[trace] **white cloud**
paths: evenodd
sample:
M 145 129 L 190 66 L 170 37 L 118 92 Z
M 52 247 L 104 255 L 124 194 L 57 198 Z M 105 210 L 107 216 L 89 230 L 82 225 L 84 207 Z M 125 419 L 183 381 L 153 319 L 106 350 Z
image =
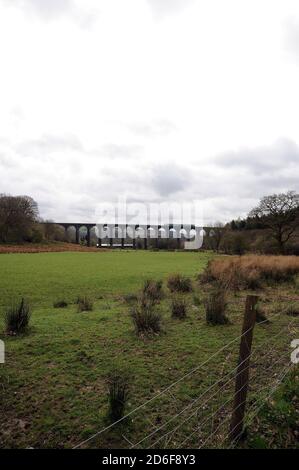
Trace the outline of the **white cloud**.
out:
M 0 1 L 4 6 L 17 8 L 27 15 L 36 15 L 44 21 L 48 22 L 50 21 L 54 21 L 62 17 L 66 17 L 74 21 L 79 25 L 83 27 L 91 27 L 96 20 L 98 13 L 96 8 L 87 9 L 89 0 L 85 0 L 84 3 L 77 0 L 0 0 Z
M 277 2 L 272 0 L 244 2 L 237 0 L 186 1 L 134 0 L 21 1 L 0 1 L 0 58 L 2 69 L 0 77 L 0 179 L 1 191 L 31 195 L 40 203 L 42 217 L 56 219 L 92 219 L 95 205 L 99 200 L 114 200 L 118 194 L 126 194 L 133 201 L 156 201 L 201 199 L 205 205 L 205 215 L 208 220 L 226 220 L 246 213 L 264 193 L 288 189 L 298 189 L 298 144 L 299 72 L 296 54 L 286 54 L 285 27 L 296 46 L 296 35 L 287 21 L 291 14 L 299 19 L 299 4 L 291 0 Z M 81 28 L 81 19 L 94 18 L 94 12 L 98 12 L 93 27 Z
M 132 132 L 138 135 L 149 137 L 164 136 L 169 134 L 175 131 L 176 127 L 174 123 L 169 120 L 165 119 L 159 119 L 152 122 L 137 122 L 129 124 L 128 127 Z
M 60 15 L 61 14 L 65 14 L 73 9 L 74 2 L 71 0 L 7 0 L 3 1 L 12 6 L 20 8 L 25 11 L 32 10 L 39 14 L 43 18 L 47 20 Z
M 180 12 L 183 9 L 191 5 L 195 0 L 147 0 L 155 16 L 159 17 L 163 17 L 167 15 Z
M 284 43 L 287 52 L 290 53 L 291 59 L 299 60 L 299 18 L 293 17 L 288 17 L 285 21 L 283 28 Z

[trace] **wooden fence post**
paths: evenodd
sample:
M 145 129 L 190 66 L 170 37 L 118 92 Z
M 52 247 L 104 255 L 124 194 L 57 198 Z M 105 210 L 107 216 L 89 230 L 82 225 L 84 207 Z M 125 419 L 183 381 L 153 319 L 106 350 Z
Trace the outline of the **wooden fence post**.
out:
M 259 297 L 255 295 L 248 295 L 246 299 L 245 312 L 244 316 L 241 341 L 240 340 L 239 360 L 236 375 L 234 403 L 230 427 L 229 439 L 232 441 L 237 440 L 242 435 L 243 429 L 246 402 L 249 380 L 249 370 L 253 331 L 256 319 L 256 312 L 255 307 Z

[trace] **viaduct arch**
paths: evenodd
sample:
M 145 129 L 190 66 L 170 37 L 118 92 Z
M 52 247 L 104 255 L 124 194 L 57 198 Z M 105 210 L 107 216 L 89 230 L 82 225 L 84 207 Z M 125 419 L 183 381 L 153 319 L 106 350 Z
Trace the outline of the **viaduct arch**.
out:
M 177 239 L 177 246 L 180 247 L 180 239 L 192 240 L 197 230 L 203 231 L 204 236 L 213 236 L 213 227 L 203 227 L 199 228 L 194 225 L 190 225 L 187 230 L 183 224 L 153 225 L 132 225 L 128 224 L 124 226 L 119 226 L 119 224 L 114 224 L 113 234 L 107 237 L 109 247 L 113 248 L 115 239 L 120 237 L 121 243 L 121 248 L 125 248 L 125 240 L 129 231 L 135 235 L 132 239 L 132 246 L 135 250 L 137 247 L 136 240 L 138 240 L 138 231 L 146 232 L 146 236 L 140 238 L 143 242 L 143 248 L 148 249 L 148 239 L 154 239 L 157 249 L 159 245 L 159 239 Z M 46 222 L 43 224 L 53 224 L 64 228 L 66 234 L 68 229 L 72 227 L 75 229 L 75 243 L 80 244 L 80 229 L 84 227 L 87 231 L 85 238 L 88 247 L 91 245 L 91 232 L 98 224 L 89 223 L 53 222 Z M 102 239 L 98 237 L 98 246 L 102 246 Z M 108 224 L 102 224 L 103 228 L 108 227 Z

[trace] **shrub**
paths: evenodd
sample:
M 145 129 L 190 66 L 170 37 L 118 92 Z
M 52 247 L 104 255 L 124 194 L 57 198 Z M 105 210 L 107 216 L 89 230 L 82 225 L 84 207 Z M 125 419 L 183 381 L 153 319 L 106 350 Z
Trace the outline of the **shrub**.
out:
M 155 310 L 155 304 L 144 297 L 131 309 L 131 315 L 135 328 L 137 334 L 141 335 L 158 334 L 161 330 L 161 314 Z
M 53 307 L 56 308 L 64 308 L 68 306 L 68 302 L 63 299 L 59 300 L 58 300 L 53 303 Z
M 31 230 L 31 231 L 25 238 L 26 241 L 33 243 L 41 243 L 43 240 L 43 233 L 41 228 L 39 227 L 33 227 Z
M 31 314 L 31 310 L 29 304 L 22 298 L 20 304 L 14 304 L 9 308 L 7 310 L 4 315 L 5 329 L 8 334 L 16 334 L 24 332 L 28 327 L 30 319 Z
M 284 313 L 289 316 L 299 316 L 299 308 L 298 306 L 294 304 L 290 304 L 285 310 Z
M 244 232 L 232 232 L 228 231 L 224 236 L 224 237 L 221 244 L 223 249 L 224 249 L 225 253 L 230 254 L 239 255 L 243 255 L 247 249 L 248 245 L 246 237 Z
M 157 303 L 163 298 L 163 294 L 162 287 L 163 283 L 161 280 L 157 281 L 151 280 L 146 280 L 143 285 L 141 293 L 141 296 L 149 298 L 153 303 Z
M 126 376 L 120 373 L 115 372 L 110 375 L 108 379 L 109 389 L 109 406 L 108 417 L 111 422 L 119 421 L 124 415 L 127 401 L 128 397 L 128 380 Z
M 172 317 L 181 319 L 185 319 L 187 315 L 186 314 L 187 307 L 185 299 L 180 297 L 173 297 L 171 303 L 171 307 Z
M 216 282 L 225 288 L 234 289 L 250 288 L 255 289 L 261 287 L 263 281 L 283 282 L 292 280 L 295 275 L 299 273 L 299 259 L 294 256 L 279 256 L 257 255 L 248 255 L 241 257 L 230 257 L 214 259 L 208 265 L 205 271 L 200 277 L 201 282 Z
M 90 298 L 86 296 L 81 296 L 83 297 L 78 297 L 77 303 L 78 305 L 78 312 L 88 311 L 92 311 L 93 309 L 93 302 Z
M 246 240 L 243 234 L 241 233 L 235 233 L 237 234 L 233 234 L 232 239 L 231 249 L 233 254 L 242 255 L 244 254 L 247 248 L 247 245 Z
M 193 297 L 193 304 L 196 306 L 200 306 L 202 302 L 201 301 L 201 300 L 199 296 L 194 294 Z
M 180 275 L 182 274 L 176 273 L 178 274 L 173 274 L 169 276 L 167 281 L 167 285 L 171 292 L 176 292 L 174 291 L 181 292 L 191 292 L 192 290 L 192 283 L 190 278 Z
M 226 294 L 224 290 L 218 288 L 211 291 L 205 302 L 206 316 L 206 320 L 208 324 L 215 325 L 221 325 L 229 323 L 229 321 L 225 314 L 226 309 L 227 305 L 226 300 Z
M 167 238 L 159 238 L 158 241 L 158 246 L 160 250 L 165 250 L 172 251 L 178 248 L 178 241 L 177 239 Z M 152 239 L 155 244 L 156 240 L 154 239 Z

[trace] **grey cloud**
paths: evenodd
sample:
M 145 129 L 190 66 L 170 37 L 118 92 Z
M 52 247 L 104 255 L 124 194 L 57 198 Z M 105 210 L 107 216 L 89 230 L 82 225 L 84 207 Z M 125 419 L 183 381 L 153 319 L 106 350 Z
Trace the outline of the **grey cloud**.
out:
M 201 161 L 195 164 L 165 162 L 158 165 L 143 158 L 143 147 L 109 143 L 94 151 L 85 148 L 84 143 L 72 135 L 47 135 L 31 140 L 25 141 L 17 146 L 11 142 L 0 138 L 0 181 L 1 191 L 13 194 L 29 194 L 39 202 L 41 216 L 55 220 L 73 221 L 77 219 L 94 222 L 94 213 L 97 203 L 104 200 L 111 202 L 116 201 L 119 195 L 126 195 L 129 202 L 164 202 L 177 199 L 186 201 L 201 200 L 205 209 L 204 216 L 207 223 L 217 220 L 226 221 L 245 215 L 255 206 L 261 196 L 290 189 L 298 190 L 299 156 L 296 143 L 283 139 L 269 146 L 247 149 L 245 159 L 242 151 L 228 152 L 205 162 Z M 261 158 L 267 155 L 261 164 Z
M 189 171 L 184 168 L 185 167 L 180 167 L 174 164 L 169 164 L 167 165 L 160 165 L 155 167 L 152 171 L 152 185 L 159 195 L 167 197 L 169 195 L 180 191 L 185 189 L 189 184 L 191 179 Z
M 295 142 L 287 139 L 278 139 L 273 145 L 239 149 L 238 151 L 227 152 L 215 157 L 214 161 L 218 166 L 226 168 L 236 168 L 249 170 L 255 174 L 259 174 L 262 172 L 285 168 L 291 165 L 299 165 L 299 148 Z
M 192 171 L 193 179 L 184 191 L 184 199 L 197 199 L 203 202 L 204 212 L 204 217 L 207 223 L 217 220 L 228 221 L 239 216 L 244 217 L 257 203 L 260 198 L 265 195 L 293 189 L 299 191 L 298 175 L 299 171 L 299 148 L 296 143 L 287 139 L 281 139 L 269 146 L 263 146 L 236 151 L 226 152 L 203 164 L 193 166 Z
M 148 0 L 148 2 L 152 10 L 154 15 L 157 17 L 163 17 L 167 15 L 175 13 L 185 8 L 195 2 L 193 1 L 195 0 Z
M 281 193 L 285 192 L 289 190 L 298 190 L 298 183 L 299 165 L 292 171 L 286 172 L 285 174 L 281 171 L 278 170 L 277 172 L 270 174 L 261 175 L 256 184 L 256 190 L 258 195 L 261 196 L 273 193 Z
M 169 134 L 177 129 L 174 123 L 166 119 L 162 119 L 158 120 L 152 121 L 148 123 L 133 123 L 128 126 L 129 130 L 138 135 L 144 136 L 146 137 L 165 136 Z
M 131 159 L 140 157 L 143 151 L 143 147 L 139 145 L 129 145 L 108 143 L 103 145 L 97 149 L 87 149 L 77 137 L 71 134 L 65 134 L 61 135 L 43 135 L 35 139 L 24 141 L 16 145 L 15 150 L 25 157 L 38 156 L 45 159 L 50 155 L 56 152 L 70 151 L 80 153 L 86 156 L 97 157 L 112 159 Z
M 194 167 L 192 174 L 193 174 L 194 182 L 190 188 L 190 192 L 193 198 L 198 198 L 203 200 L 211 198 L 228 198 L 231 202 L 229 206 L 229 210 L 233 208 L 233 205 L 236 200 L 240 213 L 246 206 L 243 201 L 251 199 L 257 201 L 261 196 L 277 192 L 283 192 L 292 189 L 299 190 L 298 183 L 299 164 L 289 169 L 278 168 L 270 171 L 262 171 L 257 173 L 249 168 L 229 167 L 220 167 L 209 164 L 205 166 L 201 165 L 197 171 Z M 221 212 L 220 219 L 223 220 Z
M 18 165 L 17 164 L 14 158 L 9 157 L 9 156 L 2 152 L 0 152 L 0 169 L 3 168 L 13 168 Z
M 98 150 L 95 151 L 95 155 L 99 155 L 105 157 L 113 159 L 123 158 L 124 159 L 130 159 L 140 157 L 143 151 L 143 147 L 139 145 L 125 145 L 109 143 L 104 145 Z
M 125 195 L 130 201 L 142 198 L 143 200 L 152 199 L 154 191 L 150 183 L 151 169 L 136 161 L 133 165 L 123 166 L 119 168 L 101 167 L 98 175 L 89 176 L 87 181 L 82 182 L 80 186 L 83 192 L 86 191 L 86 185 L 88 188 L 88 193 L 93 195 L 97 201 L 102 200 L 104 194 L 105 196 L 105 200 L 114 201 L 121 195 Z

